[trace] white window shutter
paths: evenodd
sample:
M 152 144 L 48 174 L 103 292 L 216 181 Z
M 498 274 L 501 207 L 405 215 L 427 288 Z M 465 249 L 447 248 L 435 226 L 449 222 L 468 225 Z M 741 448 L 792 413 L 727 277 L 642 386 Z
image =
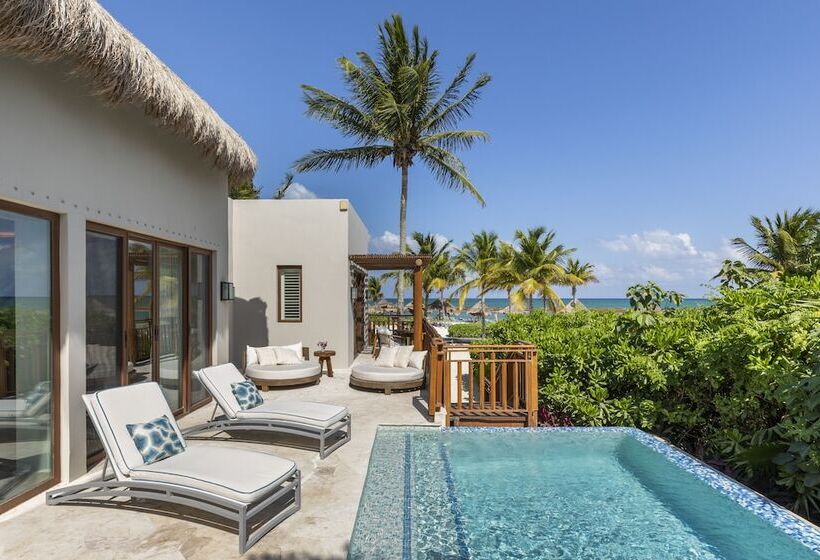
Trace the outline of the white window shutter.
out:
M 280 277 L 279 281 L 280 289 L 280 321 L 302 321 L 302 273 L 301 268 L 289 267 L 284 267 L 279 270 Z

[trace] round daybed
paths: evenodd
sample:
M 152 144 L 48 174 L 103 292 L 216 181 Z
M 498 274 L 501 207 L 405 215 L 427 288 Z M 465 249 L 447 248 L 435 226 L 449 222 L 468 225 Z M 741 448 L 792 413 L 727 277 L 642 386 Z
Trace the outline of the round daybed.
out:
M 353 367 L 350 374 L 350 385 L 354 387 L 381 390 L 388 396 L 394 390 L 413 390 L 421 388 L 424 382 L 425 375 L 423 370 L 410 367 L 388 367 L 371 364 L 361 364 Z
M 300 364 L 284 365 L 265 365 L 255 364 L 246 366 L 245 375 L 265 392 L 271 387 L 283 387 L 310 384 L 317 382 L 321 377 L 321 370 L 318 364 L 306 362 Z

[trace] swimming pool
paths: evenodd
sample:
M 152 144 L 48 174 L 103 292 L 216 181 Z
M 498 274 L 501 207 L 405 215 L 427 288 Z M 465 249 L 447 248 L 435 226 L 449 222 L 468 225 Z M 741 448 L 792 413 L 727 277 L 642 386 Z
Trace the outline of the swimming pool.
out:
M 778 559 L 799 560 L 820 557 L 820 530 L 682 452 L 637 429 L 622 428 L 516 429 L 440 429 L 421 427 L 380 427 L 374 442 L 367 477 L 351 541 L 350 559 L 501 559 L 524 558 L 565 559 Z

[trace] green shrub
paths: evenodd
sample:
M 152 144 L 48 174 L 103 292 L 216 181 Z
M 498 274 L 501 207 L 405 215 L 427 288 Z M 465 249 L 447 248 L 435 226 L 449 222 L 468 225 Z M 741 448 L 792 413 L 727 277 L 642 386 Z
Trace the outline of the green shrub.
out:
M 449 326 L 448 331 L 448 336 L 456 338 L 481 338 L 481 323 L 458 323 Z
M 538 314 L 513 316 L 489 327 L 489 336 L 498 343 L 527 339 L 538 346 L 540 404 L 555 415 L 568 417 L 574 424 L 635 426 L 655 432 L 698 456 L 724 466 L 732 474 L 777 499 L 788 500 L 794 509 L 816 519 L 820 510 L 820 305 L 820 274 L 810 279 L 791 278 L 782 282 L 772 281 L 736 290 L 724 289 L 710 306 L 655 313 L 649 322 L 643 312 L 611 313 L 578 312 L 560 315 Z

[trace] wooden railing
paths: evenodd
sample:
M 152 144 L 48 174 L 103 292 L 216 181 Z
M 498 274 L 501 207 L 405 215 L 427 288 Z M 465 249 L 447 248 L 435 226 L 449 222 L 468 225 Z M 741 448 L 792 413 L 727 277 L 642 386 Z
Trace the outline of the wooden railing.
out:
M 427 371 L 429 384 L 428 404 L 430 416 L 444 406 L 447 424 L 514 426 L 537 426 L 537 352 L 535 346 L 525 342 L 513 344 L 454 343 L 446 341 L 425 321 L 424 336 L 425 347 L 428 351 Z
M 386 327 L 393 331 L 401 331 L 412 332 L 413 328 L 413 316 L 409 314 L 372 314 L 368 316 L 367 336 L 369 345 L 373 348 L 376 338 L 376 328 L 381 327 Z

